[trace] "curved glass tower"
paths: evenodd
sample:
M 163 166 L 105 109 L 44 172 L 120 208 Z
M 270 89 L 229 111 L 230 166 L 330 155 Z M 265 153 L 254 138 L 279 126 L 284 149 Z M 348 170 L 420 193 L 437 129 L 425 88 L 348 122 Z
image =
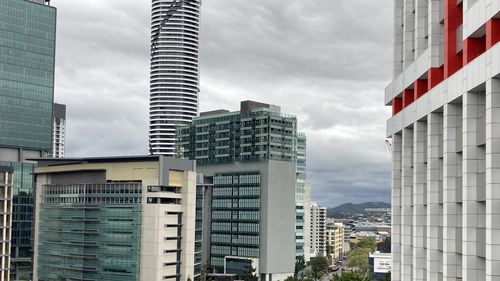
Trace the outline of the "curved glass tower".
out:
M 198 113 L 199 73 L 198 62 L 198 42 L 199 36 L 200 0 L 181 1 L 165 0 L 152 0 L 152 43 L 150 82 L 150 99 L 149 146 L 150 154 L 157 154 L 169 156 L 174 156 L 176 125 L 190 123 Z

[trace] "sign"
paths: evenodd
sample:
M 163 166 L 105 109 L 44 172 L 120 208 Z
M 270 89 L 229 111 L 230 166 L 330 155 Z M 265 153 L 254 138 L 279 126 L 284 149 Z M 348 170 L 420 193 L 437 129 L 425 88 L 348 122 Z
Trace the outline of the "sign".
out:
M 389 258 L 374 258 L 374 272 L 377 273 L 389 273 L 391 270 L 391 259 Z

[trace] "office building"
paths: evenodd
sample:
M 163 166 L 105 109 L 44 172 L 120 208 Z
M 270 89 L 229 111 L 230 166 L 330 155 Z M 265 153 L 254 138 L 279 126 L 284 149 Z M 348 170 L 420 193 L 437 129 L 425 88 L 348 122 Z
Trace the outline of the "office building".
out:
M 305 212 L 305 207 L 309 202 L 311 200 L 306 197 L 306 166 L 306 146 L 307 140 L 305 134 L 301 133 L 297 133 L 297 146 L 296 151 L 297 155 L 296 178 L 297 178 L 296 197 L 296 257 L 303 256 L 305 258 L 306 252 L 310 252 L 309 243 L 305 242 L 308 237 L 307 233 L 305 233 L 306 226 L 306 220 L 309 219 L 305 217 L 309 215 L 309 214 Z
M 331 222 L 327 222 L 326 231 L 325 233 L 326 245 L 330 247 L 330 254 L 332 261 L 337 261 L 342 260 L 344 253 L 344 225 L 341 223 Z
M 310 246 L 311 256 L 316 256 L 320 255 L 322 256 L 326 256 L 326 216 L 327 208 L 319 206 L 315 201 L 310 204 Z
M 52 157 L 57 158 L 64 157 L 65 145 L 66 123 L 66 105 L 62 104 L 54 103 L 53 108 L 53 114 L 52 137 Z
M 491 0 L 435 1 L 396 0 L 394 23 L 394 81 L 386 88 L 385 103 L 393 107 L 393 115 L 387 122 L 387 136 L 392 138 L 393 171 L 392 176 L 392 245 L 393 259 L 392 280 L 461 280 L 500 280 L 500 257 L 496 254 L 499 243 L 496 238 L 500 233 L 500 195 L 495 192 L 499 183 L 500 144 L 499 139 L 500 118 L 498 114 L 500 90 L 500 2 Z
M 198 114 L 199 72 L 199 67 L 198 63 L 200 11 L 201 0 L 186 1 L 166 0 L 154 0 L 152 4 L 152 44 L 150 82 L 149 146 L 150 154 L 174 156 L 176 125 L 190 123 Z M 180 9 L 175 9 L 178 2 L 182 3 Z
M 86 158 L 67 158 L 39 159 L 36 171 L 36 207 L 34 245 L 34 280 L 138 280 L 147 280 L 156 281 L 165 280 L 180 281 L 194 278 L 195 246 L 196 174 L 194 161 L 156 156 L 138 156 L 132 157 Z
M 310 261 L 311 251 L 311 241 L 310 237 L 311 221 L 311 186 L 310 184 L 306 182 L 304 189 L 304 225 L 303 230 L 304 236 L 304 248 L 303 250 L 304 254 L 304 258 L 305 262 Z M 298 227 L 296 227 L 296 231 L 298 232 Z
M 25 160 L 31 157 L 39 157 L 49 154 L 52 148 L 52 110 L 54 86 L 54 71 L 56 20 L 56 8 L 44 5 L 44 1 L 2 0 L 0 4 L 0 37 L 2 41 L 0 47 L 0 166 L 9 166 L 14 168 L 14 175 L 12 188 L 13 204 L 11 252 L 11 280 L 30 280 L 32 268 L 33 187 L 33 174 L 34 163 Z
M 10 280 L 10 261 L 11 239 L 12 215 L 12 194 L 13 174 L 14 168 L 7 166 L 0 166 L 0 217 L 1 221 L 0 226 L 0 247 L 0 281 L 6 281 Z
M 279 107 L 251 101 L 241 102 L 241 110 L 236 112 L 221 110 L 204 113 L 199 117 L 194 119 L 192 124 L 183 126 L 178 129 L 178 155 L 197 161 L 197 172 L 212 179 L 213 184 L 205 200 L 208 217 L 204 219 L 205 229 L 209 231 L 204 237 L 205 263 L 209 265 L 212 273 L 234 275 L 240 278 L 247 273 L 249 267 L 253 267 L 261 280 L 283 280 L 294 273 L 295 256 L 296 190 L 297 186 L 296 157 L 297 122 L 295 117 L 281 113 Z

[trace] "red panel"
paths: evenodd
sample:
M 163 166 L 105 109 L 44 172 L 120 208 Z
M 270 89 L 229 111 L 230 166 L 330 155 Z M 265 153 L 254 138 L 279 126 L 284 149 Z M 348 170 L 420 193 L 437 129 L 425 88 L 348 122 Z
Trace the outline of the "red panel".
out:
M 403 107 L 402 97 L 396 97 L 392 102 L 392 111 L 393 115 L 395 115 L 401 111 Z
M 444 66 L 444 77 L 447 78 L 453 74 L 457 71 L 462 67 L 462 53 L 456 54 L 457 43 L 457 28 L 461 25 L 463 21 L 462 10 L 462 4 L 457 5 L 457 0 L 444 0 L 444 10 L 445 8 L 444 17 L 444 56 L 445 61 Z
M 480 55 L 485 52 L 486 48 L 486 36 L 484 36 L 480 38 L 468 38 L 464 41 L 463 48 L 463 63 L 464 65 L 470 62 Z
M 414 90 L 412 89 L 405 89 L 403 92 L 403 107 L 406 107 L 411 104 L 414 100 Z
M 444 72 L 443 67 L 439 67 L 441 68 L 433 68 L 429 69 L 428 74 L 428 90 L 432 89 L 434 87 L 440 83 L 444 80 Z
M 414 82 L 414 93 L 415 97 L 414 98 L 415 100 L 422 96 L 423 95 L 428 91 L 428 80 L 426 79 L 418 79 L 418 80 Z
M 492 19 L 487 22 L 486 27 L 486 49 L 488 49 L 495 45 L 496 43 L 500 42 L 500 19 Z

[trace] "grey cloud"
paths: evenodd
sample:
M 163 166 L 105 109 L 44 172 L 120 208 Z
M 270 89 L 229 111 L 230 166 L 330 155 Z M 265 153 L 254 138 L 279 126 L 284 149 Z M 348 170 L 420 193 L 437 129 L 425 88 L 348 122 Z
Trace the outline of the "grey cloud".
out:
M 363 0 L 299 0 L 281 1 L 259 0 L 204 0 L 202 8 L 201 42 L 200 47 L 201 82 L 200 105 L 202 111 L 223 108 L 237 110 L 241 100 L 251 99 L 281 105 L 285 112 L 297 115 L 300 129 L 308 134 L 308 177 L 313 185 L 313 197 L 326 207 L 349 201 L 388 200 L 390 165 L 389 153 L 384 143 L 385 120 L 389 115 L 389 109 L 383 107 L 383 89 L 390 79 L 391 69 L 392 5 L 391 1 Z M 69 156 L 85 155 L 139 154 L 147 152 L 147 127 L 149 84 L 149 71 L 150 1 L 114 0 L 89 0 L 81 2 L 53 0 L 53 4 L 58 8 L 58 34 L 56 80 L 56 101 L 68 104 L 68 127 L 67 152 Z

